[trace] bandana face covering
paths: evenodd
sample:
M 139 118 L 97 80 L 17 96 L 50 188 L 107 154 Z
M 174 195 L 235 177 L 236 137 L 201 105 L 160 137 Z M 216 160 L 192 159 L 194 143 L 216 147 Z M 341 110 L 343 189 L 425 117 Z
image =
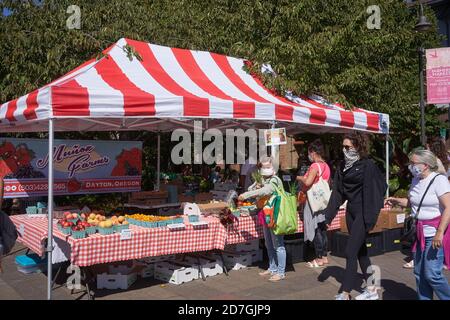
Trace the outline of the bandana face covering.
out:
M 344 147 L 343 151 L 345 159 L 345 163 L 344 172 L 352 167 L 354 163 L 360 159 L 359 153 L 353 148 L 346 150 Z

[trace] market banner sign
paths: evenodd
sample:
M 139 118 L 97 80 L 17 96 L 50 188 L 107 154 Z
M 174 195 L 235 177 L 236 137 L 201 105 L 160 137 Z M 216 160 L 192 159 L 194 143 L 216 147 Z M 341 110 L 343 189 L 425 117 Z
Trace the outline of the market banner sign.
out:
M 443 48 L 427 49 L 426 52 L 426 66 L 427 88 L 427 104 L 443 104 L 450 103 L 450 47 Z
M 54 140 L 54 195 L 60 195 L 141 191 L 142 158 L 142 142 L 128 141 L 68 140 Z M 9 198 L 38 196 L 48 195 L 48 140 L 38 139 L 24 139 L 0 138 L 0 175 L 4 180 L 4 197 Z

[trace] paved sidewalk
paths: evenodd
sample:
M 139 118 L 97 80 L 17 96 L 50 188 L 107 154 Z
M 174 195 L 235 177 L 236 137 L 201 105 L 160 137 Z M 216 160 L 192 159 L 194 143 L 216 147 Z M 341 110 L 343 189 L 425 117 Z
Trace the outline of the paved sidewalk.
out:
M 330 256 L 330 264 L 327 268 L 313 269 L 307 268 L 305 263 L 298 263 L 287 269 L 287 278 L 277 283 L 272 283 L 260 277 L 258 273 L 263 264 L 238 271 L 231 271 L 228 277 L 224 274 L 210 278 L 205 281 L 199 280 L 177 286 L 163 283 L 153 279 L 140 279 L 126 291 L 116 290 L 95 290 L 95 299 L 180 299 L 184 300 L 195 299 L 235 299 L 239 300 L 254 299 L 305 299 L 326 300 L 333 299 L 339 288 L 342 280 L 346 259 Z M 402 268 L 404 256 L 401 252 L 393 252 L 372 258 L 372 264 L 380 266 L 384 300 L 401 300 L 416 299 L 415 282 L 412 270 L 407 270 Z M 46 274 L 37 274 L 25 275 L 18 272 L 14 263 L 15 253 L 5 258 L 3 262 L 4 273 L 0 275 L 0 299 L 46 299 Z M 54 292 L 54 299 L 86 299 L 85 295 L 79 293 L 72 295 L 65 286 L 59 286 Z M 446 276 L 450 281 L 450 272 L 445 271 Z M 355 288 L 351 295 L 356 296 L 358 293 Z M 24 254 L 23 250 L 16 254 Z

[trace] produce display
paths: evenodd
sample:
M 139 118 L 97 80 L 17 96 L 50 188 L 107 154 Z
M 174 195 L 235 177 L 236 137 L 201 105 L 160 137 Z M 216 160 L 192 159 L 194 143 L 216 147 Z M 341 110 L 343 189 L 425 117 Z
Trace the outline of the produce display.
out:
M 88 233 L 90 234 L 95 233 L 95 227 L 91 224 L 84 218 L 86 218 L 85 214 L 78 215 L 77 213 L 65 212 L 64 217 L 58 221 L 57 225 L 60 231 L 65 234 L 70 235 L 75 238 L 84 238 Z
M 165 226 L 169 224 L 178 223 L 184 223 L 183 215 L 171 216 L 159 216 L 140 214 L 133 214 L 131 215 L 125 215 L 126 219 L 128 220 L 130 224 L 138 225 L 139 226 L 152 228 Z
M 98 232 L 104 235 L 112 234 L 115 232 L 120 232 L 121 230 L 129 228 L 129 223 L 124 216 L 113 216 L 110 218 L 106 218 L 103 211 L 95 211 L 91 213 L 83 213 L 80 215 L 76 213 L 66 212 L 64 214 L 64 218 L 59 220 L 57 225 L 60 231 L 63 233 L 79 239 Z

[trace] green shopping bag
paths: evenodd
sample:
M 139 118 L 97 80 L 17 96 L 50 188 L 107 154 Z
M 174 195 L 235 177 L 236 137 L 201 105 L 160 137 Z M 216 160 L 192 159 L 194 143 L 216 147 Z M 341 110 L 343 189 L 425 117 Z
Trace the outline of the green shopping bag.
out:
M 274 186 L 278 197 L 279 210 L 278 215 L 275 226 L 273 229 L 274 235 L 283 235 L 294 234 L 297 230 L 298 226 L 297 211 L 297 197 L 286 192 L 282 187 Z

